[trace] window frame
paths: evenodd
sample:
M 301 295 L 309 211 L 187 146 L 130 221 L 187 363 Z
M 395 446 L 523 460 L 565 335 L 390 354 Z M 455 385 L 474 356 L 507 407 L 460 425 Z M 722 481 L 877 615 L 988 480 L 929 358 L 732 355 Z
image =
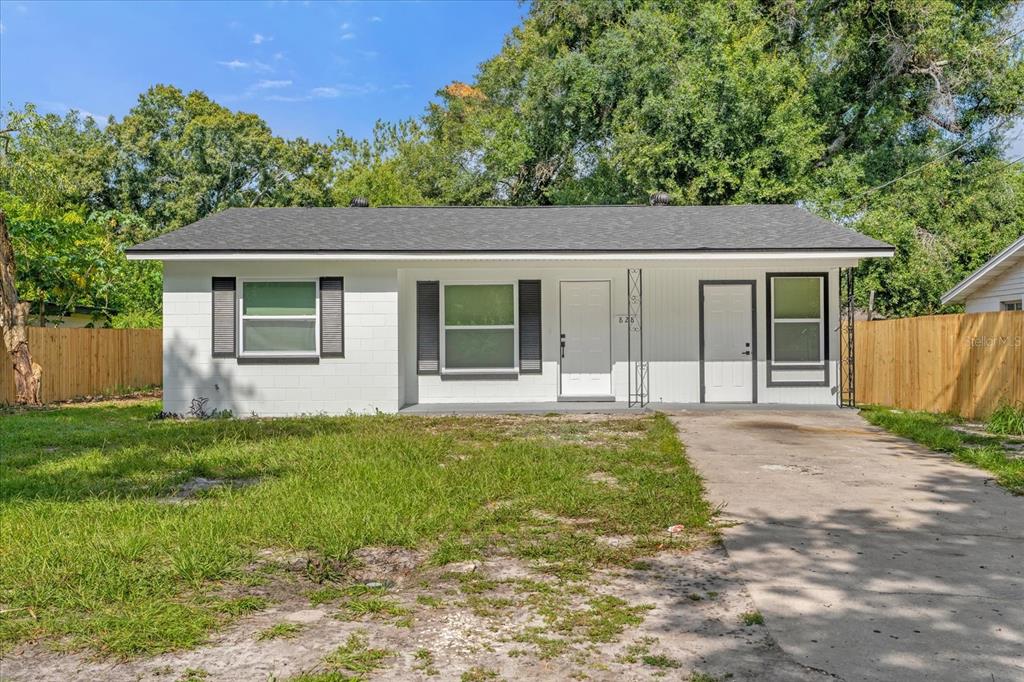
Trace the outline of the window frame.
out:
M 442 375 L 499 375 L 506 374 L 513 375 L 519 373 L 519 317 L 518 280 L 439 280 L 439 370 Z M 445 294 L 447 286 L 512 286 L 513 320 L 512 325 L 454 325 L 449 327 L 446 323 L 446 298 Z M 446 364 L 446 333 L 448 329 L 465 330 L 511 329 L 513 337 L 513 364 L 509 367 L 485 368 L 448 368 Z
M 828 325 L 829 310 L 828 301 L 828 273 L 816 272 L 788 272 L 784 273 L 767 273 L 767 281 L 766 294 L 768 298 L 766 309 L 768 351 L 766 359 L 770 369 L 787 370 L 825 370 L 824 382 L 828 381 L 829 344 L 827 336 L 829 332 Z M 784 318 L 777 320 L 775 316 L 775 281 L 779 278 L 809 278 L 819 280 L 819 318 Z M 819 323 L 819 361 L 796 361 L 776 360 L 775 326 L 777 322 L 784 323 Z M 817 382 L 801 382 L 796 385 L 812 385 Z
M 301 358 L 320 357 L 320 297 L 319 276 L 289 277 L 266 276 L 239 277 L 236 290 L 238 323 L 238 357 L 245 358 Z M 314 311 L 312 315 L 244 315 L 244 291 L 246 282 L 307 282 L 313 284 L 314 294 Z M 285 351 L 281 350 L 267 351 L 246 351 L 244 344 L 244 325 L 246 320 L 309 320 L 314 319 L 314 349 L 301 351 Z
M 1000 312 L 1018 312 L 1024 310 L 1024 299 L 1020 298 L 1016 299 L 1000 300 Z

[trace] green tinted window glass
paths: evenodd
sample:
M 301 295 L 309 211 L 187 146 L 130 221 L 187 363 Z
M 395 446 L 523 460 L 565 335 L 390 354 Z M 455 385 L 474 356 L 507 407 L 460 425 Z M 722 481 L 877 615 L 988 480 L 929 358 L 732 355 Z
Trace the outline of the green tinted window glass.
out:
M 773 297 L 774 315 L 776 319 L 817 318 L 821 317 L 821 303 L 820 292 L 822 284 L 822 279 L 818 277 L 777 277 L 772 280 L 774 284 Z
M 788 322 L 776 322 L 774 326 L 773 345 L 773 353 L 775 361 L 786 362 L 812 362 L 816 363 L 821 361 L 820 334 L 820 325 L 816 323 Z
M 450 329 L 445 332 L 445 367 L 449 369 L 493 369 L 514 367 L 514 329 L 469 330 Z
M 490 325 L 514 325 L 514 306 L 513 285 L 445 285 L 444 290 L 445 326 Z
M 243 315 L 315 315 L 316 296 L 315 283 L 310 281 L 295 282 L 291 281 L 269 282 L 243 282 Z
M 315 320 L 269 320 L 251 319 L 243 321 L 243 348 L 245 352 L 266 352 L 270 351 L 291 352 L 310 352 L 316 350 L 315 331 Z

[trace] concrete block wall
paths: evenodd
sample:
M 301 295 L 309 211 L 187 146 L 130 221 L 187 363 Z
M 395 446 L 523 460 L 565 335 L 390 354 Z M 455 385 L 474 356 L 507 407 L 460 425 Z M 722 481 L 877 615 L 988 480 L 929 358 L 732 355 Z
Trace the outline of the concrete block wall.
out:
M 265 261 L 261 262 L 168 262 L 164 265 L 164 410 L 179 413 L 187 412 L 193 398 L 208 397 L 207 409 L 231 410 L 236 416 L 276 416 L 300 414 L 394 411 L 400 408 L 397 270 L 393 267 L 324 261 L 304 262 Z M 255 277 L 315 277 L 337 275 L 345 277 L 345 358 L 320 358 L 316 364 L 299 364 L 271 361 L 211 357 L 211 277 L 216 276 Z

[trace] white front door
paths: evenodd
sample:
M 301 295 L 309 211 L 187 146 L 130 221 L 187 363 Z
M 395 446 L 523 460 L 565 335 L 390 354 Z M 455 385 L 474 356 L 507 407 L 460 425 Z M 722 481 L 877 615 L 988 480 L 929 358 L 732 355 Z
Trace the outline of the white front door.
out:
M 754 402 L 754 388 L 753 285 L 749 283 L 725 284 L 703 284 L 702 289 L 703 314 L 702 363 L 705 402 Z
M 561 353 L 560 370 L 560 396 L 578 398 L 608 398 L 612 395 L 611 380 L 611 338 L 610 281 L 563 281 L 560 286 Z

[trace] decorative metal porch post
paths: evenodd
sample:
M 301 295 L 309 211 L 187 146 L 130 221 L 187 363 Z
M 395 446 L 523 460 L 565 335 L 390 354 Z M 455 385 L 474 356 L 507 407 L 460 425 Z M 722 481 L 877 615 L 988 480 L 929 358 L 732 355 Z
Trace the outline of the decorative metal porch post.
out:
M 628 303 L 627 368 L 628 402 L 629 407 L 644 407 L 649 403 L 648 372 L 648 364 L 644 359 L 643 336 L 643 276 L 642 269 L 632 268 L 627 270 L 627 299 Z

